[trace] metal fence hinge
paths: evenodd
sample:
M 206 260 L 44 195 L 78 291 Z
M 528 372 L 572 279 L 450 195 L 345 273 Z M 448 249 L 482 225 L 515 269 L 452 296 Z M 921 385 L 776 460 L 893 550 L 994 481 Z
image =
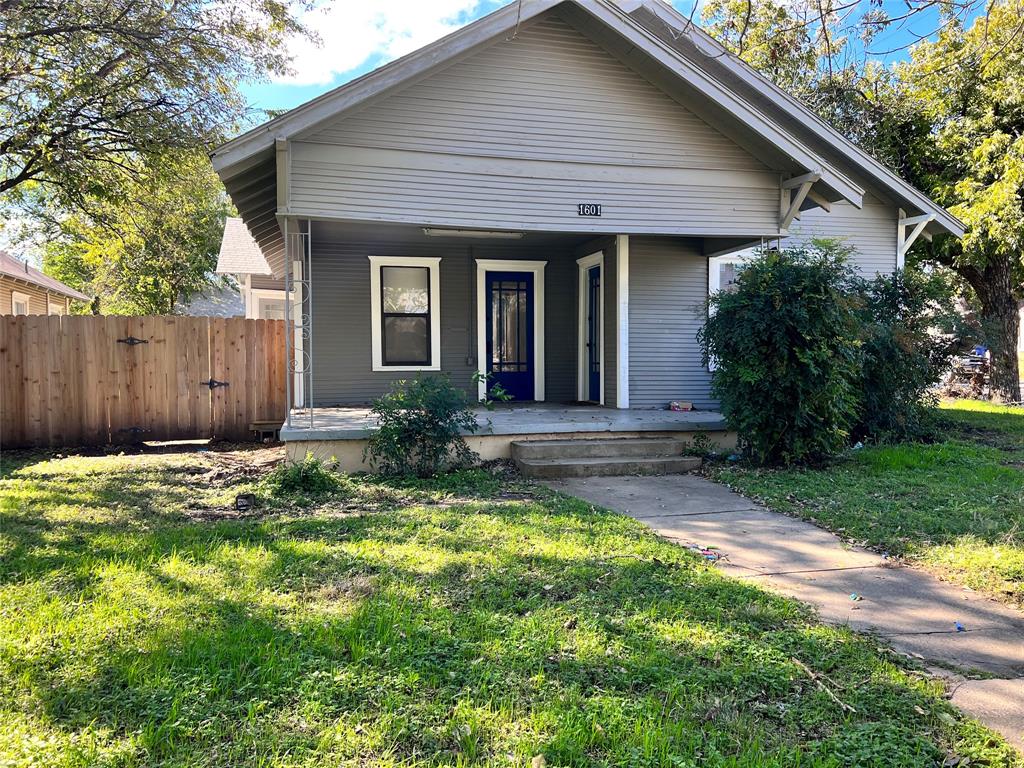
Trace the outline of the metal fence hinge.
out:
M 123 343 L 129 346 L 134 346 L 140 344 L 144 344 L 148 343 L 148 340 L 139 338 L 132 336 L 122 339 L 117 339 L 117 343 Z
M 226 387 L 229 383 L 225 381 L 220 381 L 212 378 L 207 381 L 201 382 L 202 385 L 209 387 L 210 391 L 218 387 Z

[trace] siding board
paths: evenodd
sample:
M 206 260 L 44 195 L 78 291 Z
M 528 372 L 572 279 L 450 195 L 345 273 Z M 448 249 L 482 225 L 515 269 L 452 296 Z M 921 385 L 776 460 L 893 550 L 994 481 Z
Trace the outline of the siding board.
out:
M 369 255 L 423 257 L 440 256 L 441 371 L 450 375 L 454 383 L 476 396 L 470 377 L 476 369 L 476 259 L 518 259 L 547 261 L 545 280 L 545 385 L 547 402 L 566 402 L 576 398 L 575 258 L 571 246 L 540 248 L 515 244 L 450 245 L 429 241 L 414 242 L 383 229 L 379 238 L 350 240 L 334 228 L 314 223 L 311 245 L 314 300 L 312 350 L 315 406 L 366 404 L 387 391 L 394 381 L 415 377 L 415 372 L 375 372 L 371 370 Z
M 697 408 L 706 409 L 717 407 L 710 393 L 710 373 L 702 363 L 697 334 L 704 322 L 704 305 L 707 295 L 707 259 L 701 255 L 697 242 L 674 238 L 632 237 L 630 241 L 629 365 L 630 405 L 636 408 L 664 408 L 672 400 L 692 401 Z
M 896 269 L 897 208 L 866 195 L 863 208 L 859 210 L 847 203 L 834 203 L 829 214 L 817 208 L 804 212 L 800 221 L 794 221 L 790 228 L 791 235 L 782 242 L 789 246 L 809 243 L 814 238 L 836 238 L 855 250 L 851 261 L 865 277 L 873 277 L 876 273 L 889 274 Z
M 307 131 L 291 143 L 290 210 L 296 215 L 370 221 L 580 232 L 636 233 L 659 232 L 701 235 L 769 234 L 777 230 L 778 177 L 751 154 L 553 14 L 523 28 L 514 40 L 493 43 L 439 72 Z M 580 220 L 575 211 L 579 201 L 601 201 L 605 212 L 599 220 Z

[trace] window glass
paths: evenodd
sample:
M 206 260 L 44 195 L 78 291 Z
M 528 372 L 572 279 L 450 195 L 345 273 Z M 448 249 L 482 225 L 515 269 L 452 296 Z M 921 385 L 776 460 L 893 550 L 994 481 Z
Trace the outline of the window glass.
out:
M 428 321 L 428 316 L 393 316 L 385 315 L 383 332 L 384 364 L 428 364 L 430 360 Z
M 29 307 L 28 298 L 23 296 L 14 295 L 12 298 L 12 313 L 15 315 L 29 315 Z
M 381 281 L 382 333 L 382 361 L 384 365 L 431 365 L 430 313 L 430 271 L 427 267 L 382 266 L 380 276 Z
M 429 269 L 421 267 L 392 267 L 386 266 L 381 268 L 382 294 L 382 308 L 385 313 L 415 313 L 426 314 L 429 310 Z
M 259 318 L 264 319 L 282 320 L 285 319 L 285 305 L 283 300 L 269 299 L 260 299 L 259 306 Z
M 737 274 L 737 269 L 738 265 L 735 263 L 727 262 L 719 265 L 719 289 L 728 292 L 733 292 L 736 290 L 735 285 Z

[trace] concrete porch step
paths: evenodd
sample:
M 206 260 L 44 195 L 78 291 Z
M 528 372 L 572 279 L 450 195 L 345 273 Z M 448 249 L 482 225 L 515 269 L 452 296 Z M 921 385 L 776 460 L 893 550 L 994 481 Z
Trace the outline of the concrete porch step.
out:
M 578 459 L 641 457 L 649 458 L 681 455 L 684 447 L 682 441 L 672 438 L 655 437 L 647 438 L 557 439 L 512 441 L 511 446 L 512 458 L 526 460 L 580 458 Z
M 629 475 L 649 475 L 672 474 L 688 472 L 700 466 L 702 460 L 698 457 L 678 456 L 632 457 L 619 457 L 515 459 L 515 463 L 526 477 L 533 478 L 553 479 L 560 478 Z

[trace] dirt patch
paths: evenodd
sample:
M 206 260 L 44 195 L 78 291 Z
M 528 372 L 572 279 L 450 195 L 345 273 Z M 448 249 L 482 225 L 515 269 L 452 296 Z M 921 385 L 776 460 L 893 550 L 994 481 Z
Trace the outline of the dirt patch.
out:
M 204 454 L 204 466 L 195 468 L 196 480 L 217 487 L 223 487 L 257 479 L 273 469 L 285 459 L 285 449 L 283 444 L 271 447 L 264 447 L 258 450 L 239 450 L 220 452 L 211 452 Z

